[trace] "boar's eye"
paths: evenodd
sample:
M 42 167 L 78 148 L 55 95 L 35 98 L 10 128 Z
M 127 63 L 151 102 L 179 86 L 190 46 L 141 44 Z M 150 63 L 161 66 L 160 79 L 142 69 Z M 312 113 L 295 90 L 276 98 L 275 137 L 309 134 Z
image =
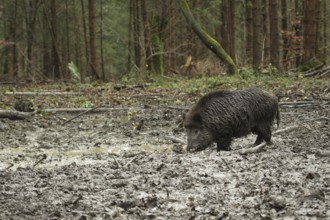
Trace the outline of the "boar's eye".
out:
M 193 134 L 195 135 L 199 135 L 200 131 L 200 129 L 196 128 L 193 129 Z

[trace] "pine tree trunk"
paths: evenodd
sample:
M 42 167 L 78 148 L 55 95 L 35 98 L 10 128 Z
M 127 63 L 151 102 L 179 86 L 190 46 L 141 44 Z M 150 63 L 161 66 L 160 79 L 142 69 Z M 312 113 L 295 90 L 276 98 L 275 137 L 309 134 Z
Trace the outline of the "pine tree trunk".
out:
M 260 9 L 261 1 L 259 0 L 252 0 L 253 27 L 253 32 L 252 45 L 253 49 L 252 58 L 253 59 L 252 63 L 254 68 L 258 68 L 261 66 L 262 56 L 262 40 L 263 42 L 262 35 L 261 15 L 261 7 Z
M 279 2 L 270 0 L 269 3 L 269 7 L 270 27 L 270 63 L 274 66 L 278 68 L 279 68 L 279 37 L 278 18 L 278 3 Z
M 58 50 L 57 43 L 58 42 L 57 35 L 57 19 L 56 2 L 55 0 L 51 0 L 50 5 L 51 3 L 51 22 L 52 46 L 52 54 L 52 70 L 51 70 L 53 74 L 52 74 L 54 79 L 61 79 L 62 77 L 60 71 L 60 63 Z
M 316 27 L 317 29 L 316 20 L 316 0 L 303 0 L 303 31 L 304 41 L 303 46 L 304 44 L 304 49 L 303 62 L 305 63 L 314 58 L 316 54 L 316 50 L 315 46 L 316 42 Z
M 316 58 L 323 63 L 327 62 L 326 61 L 326 36 L 325 38 L 326 30 L 326 1 L 324 0 L 316 0 L 316 19 L 317 23 L 316 34 Z
M 263 47 L 262 54 L 262 65 L 260 66 L 264 67 L 268 66 L 270 63 L 270 24 L 269 5 L 269 1 L 273 1 L 271 0 L 263 0 L 262 11 L 262 23 L 263 27 L 262 42 L 262 49 Z
M 224 46 L 223 47 L 224 50 L 229 52 L 230 51 L 229 34 L 228 13 L 229 15 L 229 4 L 228 0 L 224 0 L 221 2 L 220 15 L 221 13 L 220 21 L 221 19 L 220 34 L 220 44 Z
M 285 62 L 281 65 L 286 69 L 289 64 L 288 60 L 289 48 L 288 24 L 288 15 L 287 4 L 287 0 L 281 0 L 281 15 L 282 17 L 281 22 L 282 36 L 283 44 L 282 49 L 283 47 L 282 56 L 282 60 Z
M 37 2 L 34 0 L 33 1 L 29 1 L 27 4 L 26 19 L 27 20 L 26 22 L 27 42 L 26 40 L 27 46 L 27 59 L 26 74 L 27 76 L 31 76 L 31 69 L 34 62 L 34 60 L 32 56 L 34 43 L 35 28 L 35 24 L 37 12 Z
M 246 20 L 245 25 L 246 23 L 246 44 L 245 48 L 246 54 L 245 62 L 248 64 L 252 64 L 253 48 L 252 40 L 253 38 L 253 26 L 252 5 L 252 1 L 250 0 L 246 0 L 245 8 Z
M 170 0 L 169 15 L 170 20 L 169 21 L 169 43 L 167 49 L 169 51 L 168 56 L 168 64 L 165 66 L 172 69 L 176 71 L 178 67 L 177 66 L 177 41 L 176 36 L 177 38 L 176 29 L 176 24 L 177 20 L 176 17 L 176 13 L 175 9 L 176 9 L 174 0 Z
M 90 66 L 90 61 L 89 46 L 87 32 L 86 15 L 85 11 L 84 0 L 81 0 L 80 3 L 81 3 L 82 17 L 83 30 L 84 44 L 85 53 L 86 65 L 86 74 L 83 74 L 82 78 L 81 78 L 84 83 L 85 79 L 85 78 L 88 74 L 89 76 Z
M 235 26 L 236 28 L 235 21 L 235 17 L 236 5 L 235 0 L 231 0 L 229 3 L 230 14 L 229 17 L 229 35 L 230 43 L 229 54 L 235 62 L 236 58 L 235 58 L 236 56 L 236 33 Z
M 152 62 L 151 55 L 152 57 L 150 38 L 150 23 L 148 17 L 148 13 L 146 5 L 146 0 L 140 0 L 141 2 L 141 9 L 142 19 L 144 30 L 144 41 L 145 53 L 147 69 L 150 71 L 152 70 Z
M 140 23 L 138 22 L 140 18 L 139 15 L 140 15 L 139 10 L 140 12 L 140 5 L 137 0 L 133 0 L 133 29 L 134 48 L 134 52 L 135 64 L 140 70 L 141 66 L 141 56 L 140 58 L 141 50 L 139 39 L 140 27 Z
M 100 78 L 98 74 L 98 69 L 96 51 L 96 29 L 95 25 L 96 9 L 96 1 L 94 0 L 90 0 L 88 1 L 89 15 L 89 40 L 90 48 L 89 46 L 90 52 L 90 61 L 91 75 L 93 79 L 99 80 Z

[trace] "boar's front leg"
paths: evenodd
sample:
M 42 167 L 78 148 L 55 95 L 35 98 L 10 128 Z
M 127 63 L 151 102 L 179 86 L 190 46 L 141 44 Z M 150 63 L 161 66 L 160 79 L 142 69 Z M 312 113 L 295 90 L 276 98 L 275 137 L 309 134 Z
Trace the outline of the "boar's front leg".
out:
M 229 136 L 224 136 L 217 138 L 216 142 L 217 144 L 217 150 L 218 152 L 222 150 L 223 151 L 230 151 L 231 149 L 230 144 L 231 146 L 232 138 Z

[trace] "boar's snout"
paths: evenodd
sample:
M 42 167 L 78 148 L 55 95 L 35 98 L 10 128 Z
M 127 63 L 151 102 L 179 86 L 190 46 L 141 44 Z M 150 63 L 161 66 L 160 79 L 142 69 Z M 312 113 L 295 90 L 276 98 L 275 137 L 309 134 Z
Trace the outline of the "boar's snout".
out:
M 198 128 L 194 127 L 192 128 L 186 128 L 187 138 L 187 151 L 190 152 L 200 151 L 203 150 L 209 146 L 213 141 L 213 139 L 209 132 L 204 128 Z

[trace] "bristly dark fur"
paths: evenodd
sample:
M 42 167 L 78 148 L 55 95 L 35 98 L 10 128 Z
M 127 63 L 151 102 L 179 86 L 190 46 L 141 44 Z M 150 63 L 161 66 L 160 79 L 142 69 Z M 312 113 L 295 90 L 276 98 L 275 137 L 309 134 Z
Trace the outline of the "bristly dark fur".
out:
M 229 150 L 232 138 L 244 136 L 252 132 L 258 135 L 257 139 L 255 144 L 259 144 L 263 141 L 271 144 L 271 126 L 276 116 L 277 121 L 277 125 L 279 125 L 280 118 L 277 97 L 268 94 L 257 88 L 250 88 L 233 92 L 220 90 L 207 94 L 200 99 L 197 104 L 190 109 L 185 118 L 184 125 L 187 129 L 197 128 L 201 130 L 200 138 L 194 140 L 190 137 L 188 137 L 188 148 L 204 149 L 207 147 L 204 143 L 217 142 L 218 146 L 218 150 Z M 209 140 L 211 138 L 214 140 Z

